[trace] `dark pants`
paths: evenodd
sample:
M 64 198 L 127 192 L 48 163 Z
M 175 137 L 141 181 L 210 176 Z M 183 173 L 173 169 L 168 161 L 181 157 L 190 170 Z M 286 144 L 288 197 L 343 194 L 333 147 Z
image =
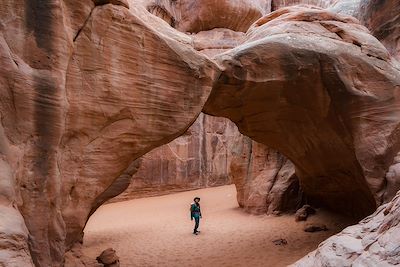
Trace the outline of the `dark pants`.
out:
M 196 233 L 199 226 L 200 219 L 201 218 L 196 216 L 194 217 L 195 221 L 194 233 Z

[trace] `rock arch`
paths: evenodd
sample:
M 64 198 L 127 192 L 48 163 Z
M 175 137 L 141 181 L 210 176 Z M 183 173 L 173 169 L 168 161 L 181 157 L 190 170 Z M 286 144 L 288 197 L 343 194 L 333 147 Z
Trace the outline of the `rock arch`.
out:
M 2 186 L 0 193 L 1 207 L 19 226 L 1 237 L 0 242 L 16 241 L 7 247 L 7 257 L 0 259 L 0 263 L 14 259 L 13 265 L 60 266 L 70 256 L 73 246 L 81 241 L 83 227 L 88 217 L 110 191 L 119 190 L 120 175 L 130 171 L 130 164 L 146 152 L 177 137 L 185 131 L 202 110 L 213 115 L 226 117 L 235 122 L 243 133 L 258 141 L 279 149 L 295 163 L 303 188 L 314 199 L 361 216 L 372 211 L 384 192 L 384 173 L 399 148 L 399 90 L 400 78 L 398 63 L 392 60 L 385 48 L 351 17 L 343 17 L 315 8 L 287 8 L 262 18 L 248 31 L 240 46 L 211 60 L 193 50 L 191 37 L 175 30 L 162 20 L 151 17 L 144 6 L 129 4 L 125 1 L 108 1 L 97 7 L 91 0 L 81 1 L 31 1 L 28 7 L 22 1 L 7 1 L 0 9 L 1 34 L 0 38 L 1 86 L 6 89 L 0 91 L 0 142 Z M 31 27 L 41 15 L 46 16 L 47 25 Z M 29 6 L 41 9 L 44 2 L 47 13 L 29 12 Z M 1 226 L 10 227 L 9 221 L 0 221 Z

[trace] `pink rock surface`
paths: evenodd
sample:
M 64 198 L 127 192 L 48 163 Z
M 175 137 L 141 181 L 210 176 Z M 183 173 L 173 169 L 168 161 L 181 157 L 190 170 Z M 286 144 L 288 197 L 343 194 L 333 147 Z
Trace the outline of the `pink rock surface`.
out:
M 358 225 L 351 226 L 345 229 L 340 233 L 331 237 L 319 245 L 318 249 L 312 252 L 302 259 L 292 265 L 294 267 L 304 267 L 313 266 L 317 267 L 328 266 L 397 266 L 400 262 L 399 252 L 400 234 L 400 192 L 392 201 L 385 205 L 379 207 L 375 213 L 361 221 Z
M 127 190 L 116 199 L 117 201 L 128 199 L 165 194 L 173 192 L 207 187 L 231 184 L 231 179 L 229 169 L 232 158 L 231 149 L 238 144 L 234 140 L 246 138 L 238 132 L 236 125 L 224 118 L 213 117 L 201 114 L 194 124 L 189 128 L 187 132 L 170 143 L 161 147 L 157 148 L 143 156 L 141 165 L 137 173 L 133 175 L 131 184 Z
M 237 197 L 239 205 L 247 212 L 255 214 L 271 214 L 294 210 L 301 202 L 301 194 L 298 181 L 293 164 L 278 152 L 263 145 L 247 139 L 242 143 L 236 143 L 238 144 L 233 151 L 234 156 L 231 165 L 230 170 L 232 178 L 237 190 Z
M 10 244 L 9 253 L 0 260 L 7 262 L 18 258 L 16 266 L 27 266 L 31 255 L 35 266 L 61 266 L 64 261 L 64 253 L 81 240 L 83 228 L 89 216 L 99 205 L 125 185 L 120 178 L 126 172 L 134 172 L 136 167 L 129 168 L 132 162 L 153 148 L 169 142 L 183 133 L 198 116 L 210 91 L 214 77 L 219 72 L 214 64 L 189 46 L 187 37 L 177 32 L 174 36 L 165 37 L 171 27 L 157 21 L 150 23 L 143 22 L 151 15 L 142 7 L 136 5 L 129 10 L 125 6 L 108 4 L 95 7 L 92 1 L 37 1 L 7 1 L 0 6 L 0 14 L 1 32 L 0 36 L 1 86 L 1 124 L 5 132 L 1 136 L 1 153 L 12 172 L 6 180 L 11 186 L 6 187 L 5 203 L 1 203 L 1 207 L 13 207 L 7 211 L 17 224 L 23 225 L 9 234 L 1 233 L 1 243 Z M 14 236 L 18 236 L 18 243 L 9 243 Z M 20 248 L 28 248 L 27 233 L 29 233 L 29 252 Z M 22 216 L 11 216 L 13 210 L 18 215 L 17 208 Z
M 271 0 L 184 0 L 180 1 L 162 0 L 144 0 L 145 4 L 150 12 L 166 21 L 170 25 L 180 31 L 185 32 L 197 33 L 201 31 L 211 30 L 215 28 L 225 28 L 237 31 L 245 32 L 255 20 L 270 12 Z
M 271 10 L 274 11 L 278 10 L 278 9 L 290 6 L 299 5 L 301 4 L 318 6 L 319 7 L 326 8 L 328 7 L 337 0 L 272 0 Z
M 178 8 L 169 1 L 155 1 L 151 7 L 149 1 L 117 0 L 96 2 L 97 6 L 90 0 L 76 1 L 5 0 L 0 7 L 0 119 L 0 206 L 2 216 L 0 223 L 0 262 L 13 266 L 68 266 L 85 265 L 78 257 L 83 227 L 97 207 L 126 188 L 132 176 L 138 169 L 138 159 L 151 150 L 173 140 L 184 133 L 203 110 L 207 113 L 231 119 L 245 135 L 264 145 L 259 146 L 227 129 L 225 123 L 210 123 L 210 133 L 204 132 L 206 151 L 214 151 L 206 156 L 206 165 L 191 160 L 190 155 L 197 151 L 196 141 L 188 141 L 177 154 L 173 148 L 167 153 L 187 156 L 183 163 L 175 164 L 176 176 L 186 180 L 185 171 L 197 166 L 206 166 L 202 171 L 212 170 L 216 177 L 206 179 L 218 183 L 229 169 L 238 188 L 240 201 L 255 211 L 261 206 L 267 213 L 285 205 L 279 200 L 293 200 L 298 196 L 293 165 L 279 154 L 264 147 L 269 146 L 282 152 L 293 162 L 300 185 L 308 197 L 314 201 L 359 216 L 368 214 L 398 189 L 396 154 L 400 149 L 400 68 L 383 45 L 352 17 L 341 16 L 318 8 L 291 7 L 282 9 L 263 17 L 270 9 L 270 1 L 181 1 Z M 395 35 L 380 35 L 385 16 L 370 17 L 367 11 L 364 20 L 395 56 Z M 232 146 L 231 165 L 224 145 L 230 143 L 221 136 L 226 132 L 243 141 L 243 145 Z M 226 51 L 212 60 L 194 49 L 210 55 Z M 397 229 L 396 224 L 383 222 L 382 227 Z M 386 248 L 390 251 L 392 244 L 388 241 Z M 197 35 L 188 35 L 181 32 L 193 32 Z
M 296 166 L 296 172 L 303 190 L 310 199 L 356 216 L 367 215 L 375 209 L 376 202 L 380 203 L 385 186 L 385 174 L 394 157 L 394 152 L 399 146 L 399 136 L 400 114 L 400 79 L 398 62 L 392 60 L 384 46 L 352 17 L 342 16 L 316 8 L 292 7 L 281 9 L 257 21 L 247 33 L 243 44 L 215 58 L 224 69 L 205 106 L 205 113 L 227 117 L 237 124 L 240 131 L 256 141 L 277 149 L 289 158 Z
M 367 26 L 367 28 L 371 30 L 371 33 L 385 45 L 389 52 L 400 60 L 400 2 L 396 0 L 361 0 L 360 5 L 359 17 L 361 22 L 362 23 Z

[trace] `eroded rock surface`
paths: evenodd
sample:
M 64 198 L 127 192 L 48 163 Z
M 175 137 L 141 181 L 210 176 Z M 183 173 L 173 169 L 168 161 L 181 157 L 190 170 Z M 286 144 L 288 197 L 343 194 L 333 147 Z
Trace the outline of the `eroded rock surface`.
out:
M 360 0 L 360 7 L 359 15 L 360 21 L 370 29 L 372 34 L 384 44 L 387 48 L 389 52 L 400 60 L 400 2 L 396 0 Z
M 252 141 L 236 148 L 233 163 L 237 184 L 248 178 L 247 171 L 256 178 L 237 196 L 254 207 L 266 202 L 265 209 L 274 211 L 283 204 L 273 202 L 277 199 L 297 199 L 296 178 L 308 197 L 320 203 L 361 216 L 370 213 L 375 206 L 397 190 L 397 183 L 386 173 L 400 147 L 399 67 L 381 43 L 353 18 L 338 15 L 316 8 L 293 7 L 281 9 L 266 17 L 271 7 L 270 1 L 181 1 L 176 9 L 176 1 L 118 0 L 113 1 L 63 0 L 5 0 L 0 7 L 0 176 L 0 208 L 4 216 L 0 222 L 0 262 L 15 266 L 71 266 L 84 265 L 84 261 L 76 259 L 86 220 L 102 202 L 122 191 L 138 168 L 136 160 L 152 149 L 167 143 L 184 133 L 203 109 L 208 113 L 229 118 L 238 126 L 240 131 L 256 141 L 280 151 L 290 159 L 294 165 L 278 154 L 267 165 L 264 158 L 271 152 L 260 152 L 260 161 L 255 160 L 258 154 L 251 152 L 247 158 L 260 162 L 243 169 L 248 149 L 256 151 Z M 393 35 L 378 35 L 388 47 L 394 46 Z M 370 25 L 387 25 L 378 19 Z M 281 196 L 295 191 L 294 198 Z M 209 58 L 223 51 L 214 61 Z M 263 146 L 260 151 L 270 151 Z
M 186 133 L 168 144 L 155 149 L 149 153 L 142 157 L 142 163 L 137 173 L 133 175 L 131 184 L 127 190 L 115 200 L 120 200 L 171 193 L 172 192 L 222 185 L 231 184 L 230 170 L 230 166 L 233 155 L 231 151 L 237 144 L 234 140 L 240 142 L 244 137 L 238 131 L 236 126 L 228 120 L 223 118 L 213 117 L 201 114 L 194 124 L 190 127 Z
M 272 0 L 271 9 L 273 11 L 275 11 L 281 8 L 287 7 L 290 6 L 298 5 L 302 4 L 307 5 L 312 5 L 317 6 L 322 8 L 326 8 L 328 7 L 337 0 Z
M 180 31 L 185 32 L 196 33 L 203 31 L 211 30 L 215 28 L 224 28 L 236 31 L 245 32 L 255 20 L 270 12 L 271 3 L 270 0 L 183 0 L 179 1 L 169 0 L 142 0 L 149 11 L 153 14 L 161 18 L 173 27 Z
M 1 260 L 7 262 L 17 259 L 16 266 L 29 266 L 30 259 L 29 252 L 36 266 L 61 266 L 64 261 L 64 253 L 81 240 L 84 226 L 90 214 L 121 186 L 119 178 L 134 160 L 153 148 L 169 142 L 183 133 L 198 116 L 211 89 L 214 75 L 219 72 L 214 64 L 190 47 L 190 38 L 180 33 L 166 37 L 172 28 L 157 21 L 146 23 L 149 14 L 143 7 L 135 5 L 128 10 L 124 5 L 105 4 L 95 7 L 92 1 L 54 1 L 7 1 L 0 6 L 1 33 L 0 38 L 1 82 L 1 122 L 4 133 L 1 138 L 1 153 L 11 170 L 7 181 L 12 185 L 5 188 L 7 202 L 1 203 L 2 207 L 21 211 L 22 216 L 11 216 L 20 227 L 5 235 L 6 229 L 2 230 L 1 241 L 9 245 L 9 250 Z M 9 243 L 14 237 L 19 242 Z M 27 240 L 29 232 L 29 250 Z
M 319 245 L 318 249 L 309 254 L 305 257 L 292 265 L 298 267 L 306 267 L 313 266 L 317 267 L 328 266 L 352 266 L 356 267 L 383 266 L 397 266 L 400 262 L 399 246 L 400 242 L 400 192 L 392 201 L 385 205 L 380 206 L 375 213 L 363 220 L 358 224 L 347 228 L 340 233 L 331 237 Z
M 256 141 L 277 149 L 289 158 L 296 166 L 296 172 L 303 190 L 308 197 L 319 203 L 324 203 L 334 209 L 346 210 L 354 216 L 367 215 L 375 209 L 376 201 L 380 202 L 385 185 L 384 177 L 400 141 L 398 137 L 400 121 L 399 89 L 400 79 L 398 62 L 392 60 L 383 45 L 352 17 L 342 16 L 316 8 L 293 7 L 281 9 L 258 20 L 247 33 L 242 45 L 214 58 L 225 68 L 203 110 L 209 114 L 227 117 L 237 124 L 240 131 Z
M 287 159 L 278 152 L 254 141 L 247 139 L 245 142 L 239 143 L 233 148 L 233 157 L 230 169 L 232 179 L 236 186 L 238 203 L 245 211 L 256 214 L 272 214 L 287 211 L 295 210 L 302 201 L 302 195 L 298 179 L 295 173 L 294 165 Z

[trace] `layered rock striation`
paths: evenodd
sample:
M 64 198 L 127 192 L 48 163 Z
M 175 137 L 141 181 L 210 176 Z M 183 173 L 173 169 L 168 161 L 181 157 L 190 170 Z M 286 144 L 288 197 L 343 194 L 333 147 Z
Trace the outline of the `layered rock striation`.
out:
M 146 23 L 149 14 L 143 7 L 107 4 L 95 6 L 92 1 L 8 1 L 0 7 L 1 43 L 1 125 L 2 130 L 1 152 L 7 184 L 2 207 L 13 220 L 4 226 L 15 224 L 21 226 L 0 236 L 1 241 L 9 245 L 7 254 L 0 259 L 6 264 L 14 259 L 18 259 L 14 266 L 32 266 L 31 256 L 35 266 L 63 266 L 65 252 L 81 240 L 84 226 L 90 214 L 105 200 L 119 190 L 121 174 L 128 170 L 132 162 L 153 148 L 169 142 L 182 134 L 197 117 L 211 89 L 214 78 L 218 71 L 214 64 L 205 57 L 194 52 L 186 35 L 180 34 L 166 37 L 170 27 L 158 22 Z
M 255 145 L 250 139 L 234 148 L 229 169 L 238 188 L 239 203 L 252 209 L 265 202 L 263 212 L 274 211 L 282 207 L 298 202 L 300 186 L 309 200 L 358 216 L 368 215 L 379 204 L 392 197 L 398 189 L 396 154 L 400 151 L 400 68 L 386 48 L 352 17 L 339 15 L 316 7 L 293 7 L 280 9 L 268 15 L 272 4 L 268 1 L 181 1 L 134 1 L 114 0 L 100 1 L 82 0 L 14 1 L 6 0 L 0 7 L 0 170 L 1 180 L 0 263 L 9 266 L 77 266 L 85 264 L 76 257 L 75 245 L 81 242 L 85 223 L 98 206 L 127 188 L 133 174 L 139 170 L 139 158 L 154 148 L 164 145 L 185 133 L 201 112 L 230 119 L 238 126 L 239 131 L 263 146 Z M 394 56 L 397 50 L 391 48 L 396 40 L 392 35 L 379 35 Z M 219 142 L 212 131 L 208 145 L 218 155 Z M 372 30 L 384 22 L 363 16 Z M 222 154 L 220 159 L 214 159 L 218 166 L 229 157 Z M 208 12 L 207 6 L 213 6 L 216 14 Z M 273 149 L 282 152 L 293 164 Z
M 399 147 L 399 126 L 400 120 L 399 91 L 400 79 L 398 63 L 392 59 L 381 43 L 370 35 L 367 29 L 360 25 L 356 19 L 331 13 L 317 8 L 294 7 L 281 9 L 258 20 L 247 33 L 243 44 L 215 58 L 223 70 L 204 108 L 206 113 L 230 118 L 237 125 L 240 131 L 254 140 L 279 150 L 295 164 L 302 189 L 309 198 L 338 210 L 347 210 L 351 215 L 362 216 L 373 211 L 382 198 L 385 187 L 385 173 Z
M 398 193 L 390 203 L 380 206 L 375 213 L 362 220 L 359 224 L 348 227 L 338 234 L 331 237 L 319 245 L 318 249 L 312 252 L 302 259 L 292 265 L 294 267 L 304 267 L 313 266 L 317 267 L 328 266 L 397 266 L 400 262 L 399 252 L 400 232 L 400 193 Z

